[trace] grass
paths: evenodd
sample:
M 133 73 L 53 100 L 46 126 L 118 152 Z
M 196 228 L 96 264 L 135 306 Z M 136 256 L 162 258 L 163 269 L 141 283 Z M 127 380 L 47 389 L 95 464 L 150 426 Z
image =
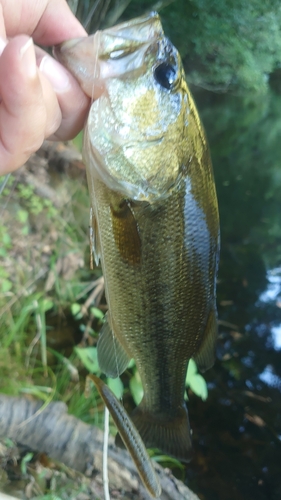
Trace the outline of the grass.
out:
M 46 404 L 53 400 L 65 401 L 70 413 L 90 424 L 102 425 L 102 406 L 94 390 L 86 399 L 84 392 L 86 371 L 79 357 L 72 348 L 81 341 L 83 345 L 93 345 L 96 341 L 94 334 L 97 322 L 90 310 L 77 319 L 72 312 L 73 304 L 83 305 L 89 295 L 90 284 L 101 274 L 99 270 L 90 271 L 89 267 L 88 222 L 89 218 L 88 197 L 84 171 L 77 167 L 65 168 L 55 165 L 53 170 L 48 162 L 43 168 L 40 155 L 34 157 L 27 167 L 10 176 L 0 196 L 0 309 L 0 393 L 16 396 L 24 394 L 41 400 Z M 84 479 L 67 471 L 61 472 L 61 466 L 56 466 L 54 470 L 43 467 L 38 457 L 19 451 L 16 460 L 9 461 L 5 469 L 9 474 L 0 478 L 0 490 L 17 495 L 18 482 L 9 479 L 15 472 L 15 466 L 23 482 L 22 491 L 29 488 L 32 498 L 76 498 L 80 491 L 90 492 L 90 487 L 83 484 Z M 46 199 L 37 189 L 37 185 L 32 183 L 33 178 L 42 179 L 42 185 L 49 187 Z M 51 476 L 47 481 L 41 475 Z M 54 203 L 59 198 L 59 206 Z M 10 448 L 6 447 L 8 457 Z M 38 475 L 36 470 L 42 468 Z

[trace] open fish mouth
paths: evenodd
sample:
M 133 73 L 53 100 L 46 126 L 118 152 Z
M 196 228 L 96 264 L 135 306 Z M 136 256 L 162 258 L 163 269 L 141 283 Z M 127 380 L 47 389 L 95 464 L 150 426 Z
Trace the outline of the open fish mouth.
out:
M 118 77 L 131 72 L 142 73 L 145 69 L 143 63 L 146 52 L 154 46 L 157 47 L 158 41 L 165 37 L 159 16 L 155 11 L 148 14 L 132 21 L 125 22 L 121 24 L 102 31 L 98 31 L 93 35 L 83 38 L 67 40 L 53 49 L 54 56 L 75 75 L 85 93 L 95 100 L 103 93 L 103 80 L 107 78 Z

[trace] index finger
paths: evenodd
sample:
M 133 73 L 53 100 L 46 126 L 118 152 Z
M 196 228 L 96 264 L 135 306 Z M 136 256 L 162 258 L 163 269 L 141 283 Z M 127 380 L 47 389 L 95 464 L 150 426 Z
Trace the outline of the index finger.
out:
M 65 0 L 42 0 L 38 1 L 30 0 L 1 0 L 5 24 L 8 38 L 24 33 L 32 37 L 36 43 L 47 46 L 58 44 L 67 39 L 84 36 L 88 35 L 83 27 L 75 17 L 71 11 Z

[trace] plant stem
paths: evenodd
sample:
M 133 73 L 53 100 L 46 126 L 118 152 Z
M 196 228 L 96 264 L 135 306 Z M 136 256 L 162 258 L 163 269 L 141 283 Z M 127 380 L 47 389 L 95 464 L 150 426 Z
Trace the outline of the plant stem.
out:
M 108 446 L 109 424 L 109 412 L 107 408 L 108 407 L 105 407 L 104 420 L 104 433 L 103 454 L 103 478 L 104 494 L 105 500 L 110 500 L 109 486 L 108 473 Z

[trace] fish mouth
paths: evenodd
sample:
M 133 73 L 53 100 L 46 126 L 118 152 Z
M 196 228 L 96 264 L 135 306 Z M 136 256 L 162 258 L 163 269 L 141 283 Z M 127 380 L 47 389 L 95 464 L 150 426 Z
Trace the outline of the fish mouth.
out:
M 94 56 L 100 57 L 102 54 L 96 52 L 97 48 L 100 53 L 105 49 L 104 45 L 107 44 L 106 52 L 112 54 L 112 58 L 118 57 L 117 53 L 123 44 L 130 42 L 133 44 L 133 48 L 135 49 L 143 44 L 146 44 L 165 36 L 161 23 L 160 17 L 157 12 L 151 12 L 148 14 L 122 23 L 102 31 L 98 31 L 94 34 L 87 37 L 70 39 L 57 45 L 53 48 L 53 55 L 60 61 L 66 57 L 67 53 L 75 53 L 79 45 L 79 50 L 82 50 L 82 57 L 80 53 L 80 60 L 84 56 L 91 57 L 92 61 Z M 95 48 L 94 39 L 101 38 L 99 47 Z M 109 47 L 110 40 L 114 46 Z
M 103 80 L 107 78 L 120 77 L 130 72 L 136 72 L 140 73 L 145 70 L 144 63 L 144 58 L 147 51 L 150 47 L 157 46 L 157 42 L 164 37 L 164 34 L 159 15 L 155 11 L 149 14 L 123 23 L 102 31 L 97 31 L 95 34 L 88 37 L 68 40 L 54 47 L 53 52 L 55 58 L 65 66 L 77 79 L 85 93 L 94 100 L 99 97 L 102 93 L 104 86 Z

